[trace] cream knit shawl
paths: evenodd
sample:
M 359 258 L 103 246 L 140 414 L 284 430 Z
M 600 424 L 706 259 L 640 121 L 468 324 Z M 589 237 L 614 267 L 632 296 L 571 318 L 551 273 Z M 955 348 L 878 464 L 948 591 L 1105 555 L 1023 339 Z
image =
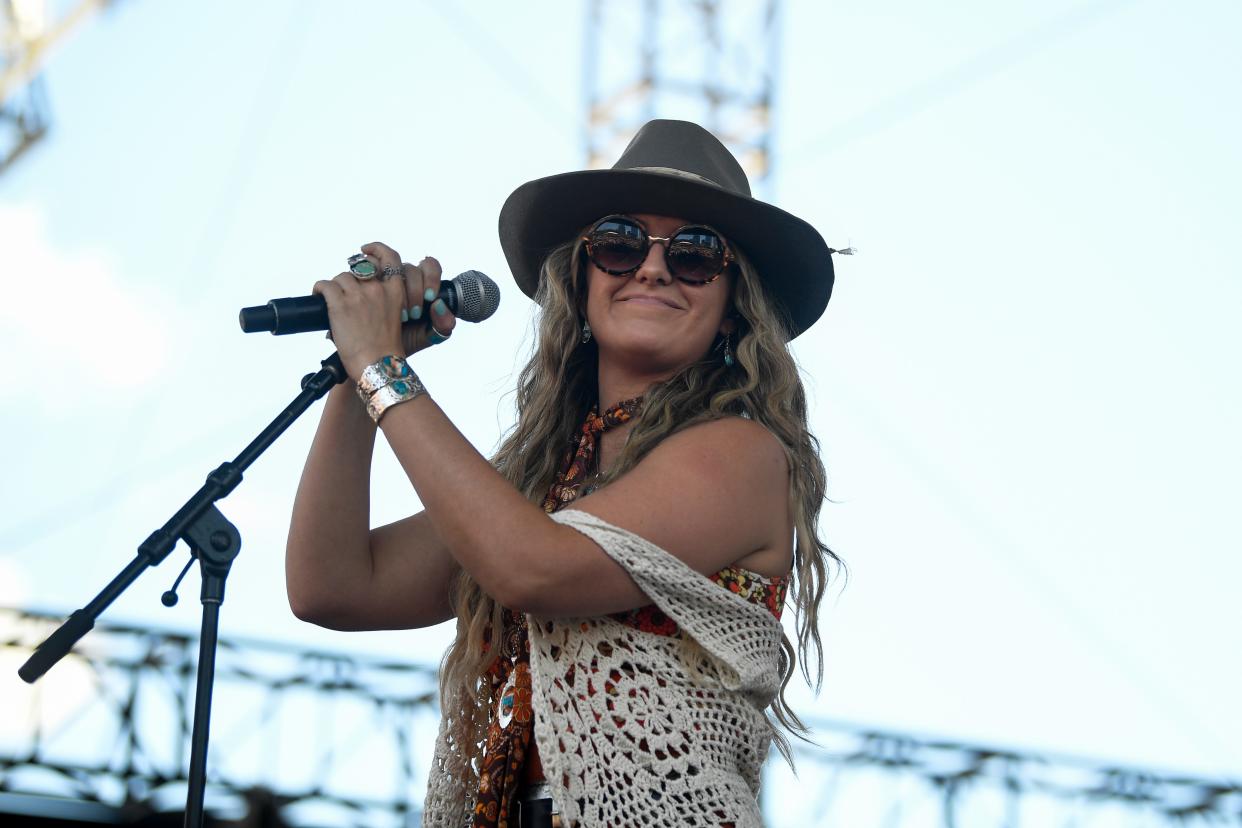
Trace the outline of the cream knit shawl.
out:
M 682 630 L 677 638 L 646 633 L 608 617 L 543 619 L 528 615 L 536 741 L 549 785 L 566 825 L 588 828 L 715 826 L 730 822 L 738 828 L 763 825 L 757 801 L 761 769 L 769 749 L 772 726 L 764 711 L 779 690 L 779 656 L 783 628 L 769 611 L 716 584 L 658 546 L 582 511 L 567 509 L 550 516 L 593 539 Z M 423 814 L 423 826 L 468 827 L 478 778 L 474 768 L 462 773 L 445 715 L 442 719 Z

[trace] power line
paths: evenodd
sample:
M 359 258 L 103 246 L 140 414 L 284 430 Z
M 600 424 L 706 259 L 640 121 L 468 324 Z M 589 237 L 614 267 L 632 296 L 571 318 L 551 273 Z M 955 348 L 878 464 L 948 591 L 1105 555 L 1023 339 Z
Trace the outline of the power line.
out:
M 843 121 L 816 137 L 783 152 L 782 160 L 797 163 L 801 158 L 822 154 L 899 123 L 1030 57 L 1065 36 L 1135 3 L 1137 0 L 1100 0 L 1077 6 L 1067 12 L 982 51 L 958 64 L 902 91 Z
M 557 113 L 567 124 L 574 123 L 573 113 L 566 105 L 548 92 L 526 68 L 523 62 L 485 25 L 469 13 L 467 3 L 438 2 L 429 0 L 424 5 L 434 11 L 455 30 L 461 41 L 472 49 L 492 70 L 496 77 L 521 94 L 522 98 L 538 115 L 541 122 L 550 120 L 549 113 Z

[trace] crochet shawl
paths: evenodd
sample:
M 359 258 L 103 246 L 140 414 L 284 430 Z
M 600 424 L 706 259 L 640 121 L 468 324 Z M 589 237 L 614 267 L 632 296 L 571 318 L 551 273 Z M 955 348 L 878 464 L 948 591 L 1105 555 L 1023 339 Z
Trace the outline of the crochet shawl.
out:
M 545 773 L 565 825 L 582 827 L 636 825 L 664 828 L 679 826 L 763 826 L 757 800 L 761 770 L 771 742 L 772 725 L 764 712 L 779 690 L 782 627 L 769 611 L 717 585 L 668 552 L 637 535 L 579 510 L 567 509 L 549 516 L 593 539 L 682 630 L 676 638 L 647 633 L 608 617 L 544 619 L 528 614 L 536 740 Z M 423 826 L 457 828 L 469 825 L 478 772 L 460 767 L 461 748 L 452 742 L 449 711 L 443 712 L 423 813 Z

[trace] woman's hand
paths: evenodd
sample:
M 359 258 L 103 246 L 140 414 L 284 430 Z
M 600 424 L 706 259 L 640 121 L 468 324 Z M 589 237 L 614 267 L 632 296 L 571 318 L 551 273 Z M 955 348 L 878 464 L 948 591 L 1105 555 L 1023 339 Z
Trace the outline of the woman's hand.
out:
M 409 356 L 433 343 L 432 328 L 445 339 L 455 327 L 455 319 L 442 301 L 437 299 L 442 269 L 435 259 L 428 257 L 417 265 L 402 263 L 398 253 L 386 245 L 377 242 L 362 246 L 361 250 L 376 267 L 375 279 L 360 280 L 351 272 L 340 273 L 332 279 L 316 282 L 312 293 L 323 295 L 327 304 L 332 336 L 348 375 L 356 381 L 364 367 L 389 354 L 399 353 Z
M 426 257 L 416 265 L 402 264 L 407 297 L 409 322 L 402 327 L 404 353 L 408 356 L 450 337 L 456 325 L 456 318 L 439 298 L 442 270 L 440 263 L 434 257 Z M 399 258 L 394 252 L 380 243 L 364 246 L 363 251 L 371 255 L 371 247 L 390 252 L 395 260 Z

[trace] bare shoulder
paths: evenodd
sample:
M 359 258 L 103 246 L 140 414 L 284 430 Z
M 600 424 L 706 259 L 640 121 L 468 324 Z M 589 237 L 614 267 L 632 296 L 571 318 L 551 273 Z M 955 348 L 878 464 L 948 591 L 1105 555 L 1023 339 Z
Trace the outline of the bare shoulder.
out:
M 690 471 L 713 475 L 722 474 L 751 485 L 769 484 L 788 475 L 788 465 L 784 448 L 775 435 L 762 425 L 747 418 L 733 416 L 696 424 L 671 435 L 654 448 L 643 462 L 691 464 Z
M 675 554 L 706 575 L 733 563 L 767 574 L 779 574 L 785 570 L 790 530 L 788 467 L 783 446 L 764 426 L 736 416 L 694 425 L 667 437 L 625 475 L 574 505 L 640 535 Z

